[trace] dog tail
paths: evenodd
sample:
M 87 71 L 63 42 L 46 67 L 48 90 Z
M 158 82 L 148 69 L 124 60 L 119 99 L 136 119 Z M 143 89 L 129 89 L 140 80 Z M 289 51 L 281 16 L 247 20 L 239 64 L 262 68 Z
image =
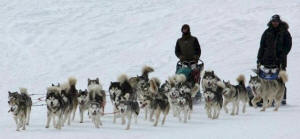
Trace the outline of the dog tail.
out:
M 286 83 L 288 80 L 288 76 L 286 72 L 287 71 L 283 71 L 283 70 L 279 72 L 279 78 L 283 81 L 281 82 Z
M 236 80 L 237 80 L 238 84 L 245 88 L 246 88 L 245 85 L 245 76 L 241 74 L 241 75 L 238 76 Z
M 198 92 L 199 92 L 200 88 L 199 84 L 194 84 L 196 85 L 192 88 L 191 93 L 192 93 L 191 96 L 194 97 L 195 97 Z
M 174 87 L 175 85 L 175 80 L 173 75 L 172 77 L 168 77 L 168 82 L 170 83 L 171 87 Z
M 25 88 L 19 88 L 21 94 L 29 95 L 28 94 L 27 89 Z
M 160 80 L 157 78 L 152 78 L 150 81 L 150 92 L 155 93 L 159 92 L 158 91 L 158 89 L 160 85 Z
M 77 82 L 77 79 L 74 77 L 69 77 L 68 80 L 69 85 L 71 86 L 75 86 Z
M 225 84 L 221 81 L 218 81 L 217 84 L 217 86 L 223 89 L 225 88 Z
M 128 76 L 125 74 L 123 74 L 118 77 L 118 83 L 119 81 L 122 85 L 124 82 L 129 82 Z
M 144 76 L 148 77 L 148 74 L 155 71 L 154 70 L 152 67 L 148 66 L 144 66 L 142 70 L 142 76 Z
M 175 81 L 178 83 L 182 83 L 186 81 L 186 76 L 182 74 L 179 74 L 175 75 Z

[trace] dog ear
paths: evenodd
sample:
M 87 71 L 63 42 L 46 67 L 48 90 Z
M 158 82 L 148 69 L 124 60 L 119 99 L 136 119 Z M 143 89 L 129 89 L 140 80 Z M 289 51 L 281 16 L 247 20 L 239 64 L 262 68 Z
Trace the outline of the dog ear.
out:
M 12 92 L 8 91 L 9 94 L 12 94 L 10 93 Z
M 59 82 L 57 86 L 60 87 L 60 83 Z
M 214 75 L 214 71 L 212 71 L 213 76 Z
M 98 84 L 99 82 L 99 78 L 97 76 L 96 81 Z
M 52 82 L 52 85 L 50 86 L 55 86 Z

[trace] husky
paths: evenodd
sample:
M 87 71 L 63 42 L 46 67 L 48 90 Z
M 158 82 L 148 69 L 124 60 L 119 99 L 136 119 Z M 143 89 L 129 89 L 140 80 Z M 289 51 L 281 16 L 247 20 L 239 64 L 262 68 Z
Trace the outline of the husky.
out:
M 150 107 L 155 114 L 156 115 L 155 118 L 154 126 L 156 126 L 158 125 L 159 117 L 160 119 L 160 114 L 163 113 L 164 117 L 163 115 L 162 125 L 164 125 L 165 121 L 170 109 L 170 106 L 166 92 L 165 93 L 166 89 L 165 86 L 160 87 L 160 83 L 159 79 L 155 78 L 152 78 L 150 81 L 150 86 L 149 90 L 154 96 L 151 104 Z
M 106 103 L 106 96 L 105 92 L 102 87 L 102 86 L 99 81 L 99 78 L 97 78 L 94 80 L 88 79 L 88 87 L 89 101 L 92 102 L 97 102 L 101 105 L 102 109 L 101 108 L 102 112 L 102 116 L 104 114 L 104 110 Z
M 123 96 L 118 96 L 116 100 L 116 107 L 120 112 L 120 113 L 122 120 L 122 124 L 123 126 L 126 122 L 125 118 L 127 117 L 128 121 L 127 120 L 127 125 L 126 130 L 129 130 L 130 128 L 132 116 L 136 117 L 135 118 L 135 123 L 137 123 L 137 117 L 139 114 L 140 110 L 138 102 L 136 100 L 132 100 L 130 99 L 130 95 L 131 94 L 127 93 Z
M 210 70 L 206 70 L 204 73 L 202 81 L 202 88 L 204 92 L 207 89 L 213 89 L 211 90 L 216 91 L 217 87 L 218 89 L 217 84 L 217 82 L 220 81 L 220 78 L 216 75 L 214 71 Z
M 101 104 L 97 102 L 93 101 L 95 102 L 90 102 L 89 109 L 89 114 L 91 118 L 93 123 L 94 123 L 95 127 L 98 128 L 101 126 L 102 126 L 101 117 L 102 114 L 101 114 L 103 110 L 102 111 L 103 106 L 101 106 Z
M 179 116 L 178 117 L 181 122 L 180 112 L 184 112 L 184 114 L 187 114 L 189 120 L 191 118 L 191 114 L 193 107 L 193 99 L 196 95 L 200 88 L 198 84 L 194 84 L 194 85 L 187 81 L 186 77 L 184 75 L 180 74 L 169 78 L 171 89 L 166 88 L 166 90 L 170 90 L 169 93 L 169 99 L 171 106 L 173 110 L 173 116 L 175 117 Z M 187 120 L 183 121 L 186 122 L 187 122 Z
M 17 126 L 17 127 L 16 131 L 20 131 L 20 127 L 21 128 L 24 130 L 26 129 L 25 125 L 29 125 L 31 111 L 32 103 L 31 97 L 28 95 L 27 90 L 26 88 L 20 88 L 20 94 L 17 92 L 8 92 L 8 99 L 9 99 L 8 103 L 11 109 L 8 111 L 13 113 L 13 117 Z
M 77 82 L 76 78 L 72 77 L 71 76 L 68 80 L 68 82 L 62 84 L 58 84 L 58 86 L 60 89 L 60 93 L 66 107 L 64 113 L 64 119 L 62 125 L 63 127 L 66 121 L 69 126 L 71 123 L 71 118 L 74 119 L 75 117 L 76 110 L 78 105 L 77 94 L 78 96 L 78 90 L 76 88 L 76 82 Z M 73 118 L 72 116 L 73 113 Z
M 257 76 L 252 77 L 251 75 L 250 78 L 249 85 L 253 91 L 254 97 L 251 102 L 252 104 L 255 108 L 257 107 L 256 103 L 263 99 L 263 107 L 261 110 L 261 111 L 265 111 L 267 107 L 271 106 L 274 100 L 275 102 L 275 107 L 274 111 L 278 111 L 282 99 L 284 94 L 285 88 L 285 84 L 288 80 L 288 77 L 286 72 L 284 71 L 280 71 L 279 74 L 278 79 L 274 80 L 266 80 L 261 78 Z M 254 71 L 257 73 L 258 73 L 258 71 Z
M 88 110 L 89 106 L 89 100 L 88 93 L 87 89 L 83 90 L 80 89 L 77 97 L 78 102 L 79 106 L 80 116 L 80 123 L 83 123 L 83 115 L 86 110 Z
M 112 83 L 111 83 L 109 91 L 110 91 L 111 98 L 113 103 L 113 110 L 114 112 L 113 123 L 116 123 L 116 119 L 121 117 L 121 113 L 118 106 L 120 105 L 120 99 L 126 95 L 124 94 L 129 94 L 131 100 L 136 100 L 136 93 L 133 87 L 132 87 L 128 78 L 127 75 L 123 74 L 118 77 L 118 82 Z
M 205 107 L 208 118 L 213 119 L 217 119 L 219 116 L 220 112 L 222 108 L 223 103 L 223 99 L 222 95 L 223 89 L 225 86 L 220 80 L 218 83 L 217 81 L 217 88 L 215 92 L 212 88 L 208 88 L 203 92 L 205 101 Z
M 137 95 L 130 83 L 128 78 L 127 75 L 123 74 L 122 75 L 118 77 L 118 82 L 120 83 L 121 89 L 121 93 L 115 97 L 114 106 L 114 117 L 113 122 L 116 123 L 116 118 L 121 117 L 122 119 L 122 124 L 124 124 L 126 123 L 125 116 L 128 119 L 127 124 L 126 130 L 129 130 L 130 128 L 132 116 L 136 117 L 135 118 L 135 122 L 137 123 L 137 117 L 139 113 L 140 109 L 137 99 Z
M 65 111 L 66 107 L 66 103 L 65 105 L 62 95 L 61 97 L 61 91 L 59 87 L 52 86 L 47 88 L 46 100 L 47 108 L 47 119 L 46 128 L 50 128 L 49 127 L 51 120 L 53 120 L 53 126 L 57 129 L 61 129 L 61 128 L 63 124 L 63 115 Z M 56 121 L 57 119 L 57 123 Z
M 185 79 L 186 78 L 182 76 L 178 76 L 177 79 L 174 75 L 173 77 L 169 77 L 168 81 L 168 85 L 166 85 L 166 87 L 170 87 L 165 90 L 169 90 L 168 95 L 169 102 L 171 106 L 173 113 L 173 117 L 177 117 L 178 115 L 179 110 L 178 103 L 178 99 L 180 95 L 180 92 L 178 87 L 178 83 L 183 82 Z
M 137 91 L 137 92 L 138 97 L 142 97 L 141 96 L 146 94 L 147 95 L 149 93 L 148 90 L 150 86 L 149 85 L 149 73 L 154 72 L 154 69 L 152 67 L 148 66 L 144 66 L 142 69 L 142 75 L 137 75 L 137 77 L 133 77 L 129 79 L 129 82 L 133 88 L 133 89 Z
M 148 83 L 150 88 L 148 89 L 148 93 L 146 94 L 142 94 L 140 100 L 139 99 L 140 106 L 143 110 L 144 108 L 145 114 L 144 112 L 145 116 L 145 120 L 147 120 L 148 116 L 148 113 L 150 113 L 150 118 L 149 120 L 153 122 L 154 121 L 153 116 L 154 116 L 155 108 L 153 106 L 157 104 L 154 104 L 156 95 L 158 94 L 158 89 L 160 86 L 160 82 L 158 78 L 152 78 Z M 156 88 L 157 90 L 155 90 Z
M 244 75 L 239 75 L 237 79 L 238 85 L 232 85 L 229 81 L 227 82 L 223 81 L 225 86 L 224 86 L 222 94 L 223 94 L 224 100 L 224 109 L 227 114 L 228 112 L 227 104 L 230 103 L 234 104 L 233 105 L 231 115 L 238 115 L 239 111 L 239 103 L 241 102 L 243 103 L 243 107 L 242 112 L 244 113 L 246 112 L 246 108 L 248 101 L 249 103 L 249 97 L 246 88 L 245 83 L 245 79 Z
M 120 82 L 111 82 L 109 87 L 109 91 L 110 97 L 112 104 L 114 104 L 116 97 L 120 95 L 122 91 Z

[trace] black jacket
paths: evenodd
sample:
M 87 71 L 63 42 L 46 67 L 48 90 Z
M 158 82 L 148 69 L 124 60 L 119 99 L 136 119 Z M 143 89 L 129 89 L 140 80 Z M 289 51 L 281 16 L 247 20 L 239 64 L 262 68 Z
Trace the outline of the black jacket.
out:
M 285 22 L 281 22 L 277 28 L 272 27 L 272 25 L 270 21 L 268 24 L 268 29 L 266 29 L 261 38 L 260 47 L 259 49 L 257 58 L 258 58 L 257 62 L 261 64 L 266 66 L 270 66 L 274 65 L 277 66 L 281 66 L 282 70 L 286 68 L 287 60 L 287 56 L 289 52 L 291 49 L 292 43 L 292 39 L 290 34 L 288 30 L 288 24 Z
M 199 60 L 194 57 L 200 58 L 201 54 L 201 49 L 198 41 L 196 37 L 192 36 L 189 34 L 186 35 L 183 35 L 182 37 L 177 40 L 175 49 L 175 53 L 178 58 L 181 58 L 181 60 L 188 61 L 195 60 Z

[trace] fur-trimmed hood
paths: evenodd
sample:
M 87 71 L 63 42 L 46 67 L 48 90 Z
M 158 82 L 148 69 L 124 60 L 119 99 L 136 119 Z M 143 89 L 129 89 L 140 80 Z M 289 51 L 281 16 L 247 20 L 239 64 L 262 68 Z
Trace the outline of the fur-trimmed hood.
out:
M 283 21 L 282 20 L 279 24 L 279 27 L 278 27 L 281 31 L 285 31 L 289 29 L 289 26 L 287 22 Z M 269 21 L 269 23 L 267 24 L 270 29 L 273 29 L 272 22 L 273 21 Z

